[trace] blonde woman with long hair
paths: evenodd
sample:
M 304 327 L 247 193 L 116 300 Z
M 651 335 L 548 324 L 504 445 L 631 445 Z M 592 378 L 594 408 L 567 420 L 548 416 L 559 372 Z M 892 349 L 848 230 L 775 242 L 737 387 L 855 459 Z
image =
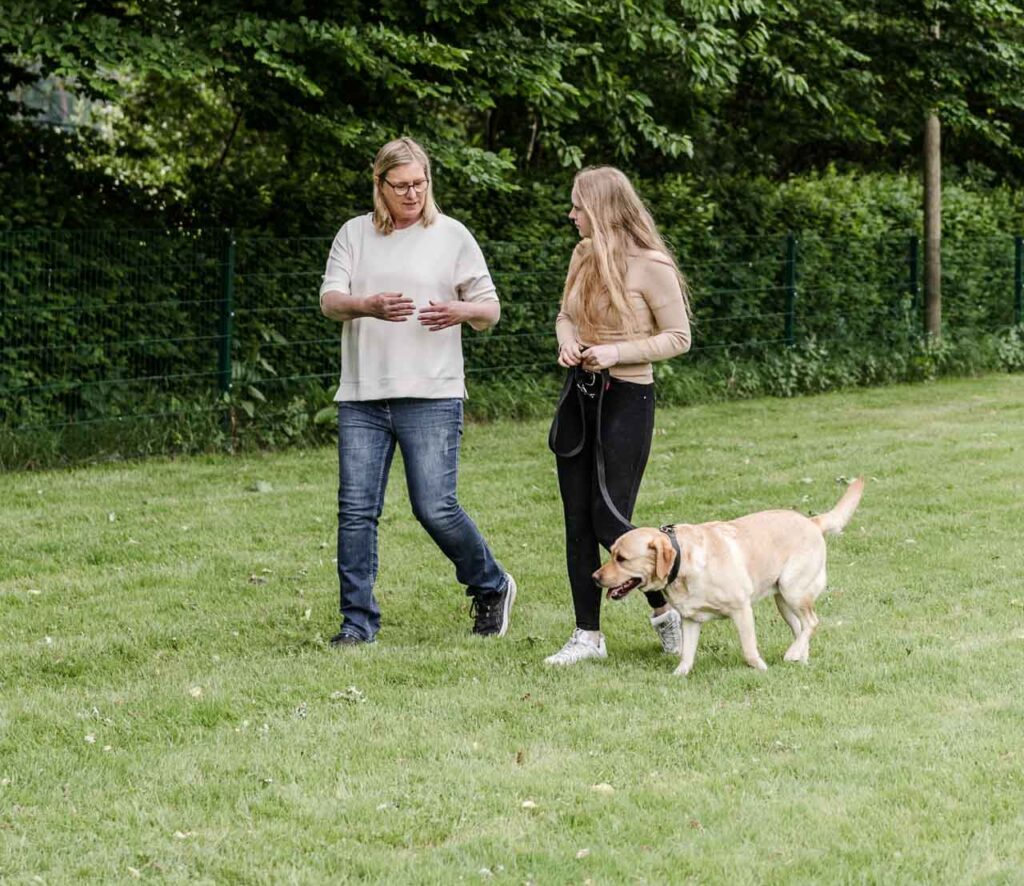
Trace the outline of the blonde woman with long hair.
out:
M 461 333 L 463 323 L 481 331 L 497 323 L 500 313 L 498 298 L 482 252 L 469 230 L 435 206 L 429 158 L 421 146 L 409 138 L 399 138 L 381 147 L 373 166 L 373 211 L 347 221 L 333 241 L 320 291 L 321 312 L 341 324 L 341 380 L 337 391 L 339 467 L 337 564 L 340 588 L 341 629 L 329 642 L 337 648 L 373 643 L 382 621 L 374 590 L 378 564 L 377 530 L 395 446 L 402 452 L 410 501 L 416 518 L 455 567 L 456 577 L 471 598 L 475 635 L 502 636 L 507 632 L 516 586 L 456 498 L 465 383 Z
M 652 217 L 625 174 L 611 166 L 585 168 L 575 176 L 570 215 L 581 237 L 570 262 L 556 327 L 559 362 L 569 373 L 548 441 L 555 454 L 565 522 L 567 567 L 576 623 L 568 643 L 544 661 L 553 665 L 571 665 L 588 658 L 607 658 L 605 639 L 600 629 L 601 592 L 591 576 L 600 565 L 600 545 L 608 549 L 619 535 L 631 528 L 630 519 L 649 454 L 654 427 L 655 397 L 652 363 L 680 355 L 691 347 L 689 308 L 684 280 Z M 680 618 L 660 593 L 650 593 L 651 622 L 665 652 L 678 654 L 681 644 Z

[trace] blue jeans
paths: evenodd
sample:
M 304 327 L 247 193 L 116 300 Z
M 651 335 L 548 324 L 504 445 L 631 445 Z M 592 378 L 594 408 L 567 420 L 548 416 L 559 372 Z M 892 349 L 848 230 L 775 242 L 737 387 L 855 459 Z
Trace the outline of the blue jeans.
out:
M 481 533 L 457 501 L 458 462 L 463 423 L 463 402 L 459 399 L 403 398 L 371 401 L 348 401 L 339 403 L 338 420 L 339 477 L 337 550 L 342 630 L 372 641 L 380 626 L 380 612 L 373 590 L 378 570 L 377 531 L 396 443 L 401 449 L 410 501 L 415 517 L 455 567 L 457 581 L 466 586 L 468 596 L 502 591 L 506 582 L 504 569 L 492 554 Z

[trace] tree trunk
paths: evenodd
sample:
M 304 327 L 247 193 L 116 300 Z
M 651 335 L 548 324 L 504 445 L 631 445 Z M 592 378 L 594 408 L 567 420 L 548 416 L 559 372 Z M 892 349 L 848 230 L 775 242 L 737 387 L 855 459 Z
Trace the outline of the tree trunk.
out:
M 924 281 L 925 303 L 925 331 L 928 336 L 938 338 L 941 333 L 941 169 L 940 122 L 937 114 L 933 112 L 925 120 L 923 160 L 924 172 Z

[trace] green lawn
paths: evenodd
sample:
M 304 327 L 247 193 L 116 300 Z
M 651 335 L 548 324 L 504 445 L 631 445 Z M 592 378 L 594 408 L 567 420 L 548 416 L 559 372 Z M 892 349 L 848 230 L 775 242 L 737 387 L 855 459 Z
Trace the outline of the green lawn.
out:
M 334 548 L 335 453 L 329 449 L 249 457 L 159 461 L 0 477 L 0 882 L 179 881 L 266 883 L 348 881 L 403 883 L 1004 883 L 1024 880 L 1024 375 L 662 411 L 635 521 L 642 524 L 727 518 L 771 506 L 825 511 L 841 493 L 837 478 L 864 474 L 869 482 L 860 508 L 843 537 L 830 539 L 830 581 L 808 667 L 781 662 L 791 635 L 770 602 L 756 608 L 764 675 L 745 667 L 731 623 L 708 624 L 690 678 L 671 677 L 676 662 L 659 654 L 640 594 L 604 607 L 610 659 L 555 671 L 540 662 L 566 639 L 573 623 L 564 574 L 560 507 L 544 422 L 471 425 L 464 439 L 460 496 L 520 585 L 511 633 L 500 641 L 472 638 L 467 603 L 448 565 L 410 515 L 397 461 L 382 527 L 380 597 L 386 622 L 375 646 L 333 651 L 324 644 L 338 626 Z

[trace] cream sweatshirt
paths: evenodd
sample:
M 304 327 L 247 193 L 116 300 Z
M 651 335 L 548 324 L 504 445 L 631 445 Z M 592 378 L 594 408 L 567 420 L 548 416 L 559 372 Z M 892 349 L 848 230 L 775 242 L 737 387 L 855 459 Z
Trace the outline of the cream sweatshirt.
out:
M 350 219 L 333 240 L 319 295 L 333 290 L 361 298 L 381 292 L 399 292 L 414 301 L 417 310 L 432 301 L 497 301 L 497 294 L 483 255 L 471 233 L 460 222 L 441 214 L 429 228 L 418 224 L 383 235 L 374 228 L 369 214 Z M 430 332 L 413 317 L 403 322 L 390 322 L 366 316 L 343 322 L 341 337 L 341 375 L 335 401 L 356 401 L 408 397 L 434 399 L 466 397 L 460 326 Z

